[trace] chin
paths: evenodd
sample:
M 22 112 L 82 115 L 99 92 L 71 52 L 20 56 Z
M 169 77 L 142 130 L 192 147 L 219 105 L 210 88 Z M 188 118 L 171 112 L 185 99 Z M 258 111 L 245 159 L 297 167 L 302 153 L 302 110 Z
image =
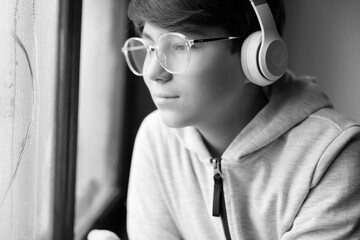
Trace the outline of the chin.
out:
M 192 125 L 189 120 L 184 117 L 183 115 L 172 114 L 166 113 L 160 111 L 160 114 L 162 122 L 168 127 L 171 128 L 180 128 L 187 127 Z

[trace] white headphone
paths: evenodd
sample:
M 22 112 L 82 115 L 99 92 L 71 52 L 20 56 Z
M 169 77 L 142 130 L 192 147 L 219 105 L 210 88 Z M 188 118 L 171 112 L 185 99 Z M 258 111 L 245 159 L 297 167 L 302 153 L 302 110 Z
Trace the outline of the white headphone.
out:
M 286 45 L 277 31 L 276 25 L 269 7 L 266 0 L 249 0 L 255 11 L 260 24 L 261 30 L 253 33 L 244 40 L 241 51 L 241 62 L 244 73 L 248 80 L 260 86 L 265 86 L 273 83 L 281 77 L 285 73 L 288 61 L 288 54 Z

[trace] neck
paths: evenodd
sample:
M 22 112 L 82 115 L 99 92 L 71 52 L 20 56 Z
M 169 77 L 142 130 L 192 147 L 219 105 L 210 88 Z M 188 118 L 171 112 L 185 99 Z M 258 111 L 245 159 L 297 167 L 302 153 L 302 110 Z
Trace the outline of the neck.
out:
M 224 152 L 235 138 L 241 131 L 257 114 L 267 103 L 267 99 L 264 94 L 262 88 L 255 86 L 253 86 L 249 92 L 247 100 L 244 104 L 239 104 L 238 112 L 234 110 L 229 112 L 228 114 L 224 114 L 221 118 L 205 126 L 200 126 L 198 128 L 209 151 L 212 157 L 221 157 Z

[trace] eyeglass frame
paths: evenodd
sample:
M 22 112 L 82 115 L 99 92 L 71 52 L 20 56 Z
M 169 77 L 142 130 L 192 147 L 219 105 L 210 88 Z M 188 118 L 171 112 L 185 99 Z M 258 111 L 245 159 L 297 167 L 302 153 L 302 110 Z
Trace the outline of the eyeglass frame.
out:
M 185 72 L 190 64 L 191 58 L 191 48 L 194 44 L 199 43 L 203 43 L 217 41 L 227 40 L 231 40 L 239 38 L 239 37 L 234 36 L 222 37 L 211 38 L 197 39 L 189 39 L 183 34 L 176 32 L 167 32 L 162 34 L 161 34 L 157 40 L 156 39 L 155 44 L 151 45 L 145 40 L 143 38 L 137 37 L 132 37 L 126 40 L 121 50 L 125 57 L 128 66 L 133 73 L 138 76 L 143 76 L 143 73 L 138 73 L 133 67 L 130 61 L 128 54 L 128 50 L 126 47 L 130 41 L 135 40 L 142 42 L 145 46 L 148 54 L 155 52 L 155 53 L 157 60 L 162 67 L 163 68 L 168 72 L 172 74 L 179 74 Z M 177 72 L 169 70 L 169 69 L 162 64 L 157 53 L 158 45 L 157 43 L 163 38 L 169 35 L 175 35 L 180 37 L 184 39 L 186 43 L 186 47 L 188 48 L 188 55 L 187 66 L 181 71 Z

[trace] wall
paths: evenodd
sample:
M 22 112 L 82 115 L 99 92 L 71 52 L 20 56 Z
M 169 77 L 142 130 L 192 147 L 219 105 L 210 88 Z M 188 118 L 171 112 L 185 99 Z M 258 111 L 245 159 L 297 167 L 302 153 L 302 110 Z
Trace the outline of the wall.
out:
M 23 1 L 1 0 L 0 5 L 0 132 L 0 239 L 50 239 L 52 222 L 53 146 L 56 69 L 58 16 L 58 0 Z
M 360 13 L 360 1 L 356 0 L 348 0 L 344 1 L 332 0 L 286 0 L 287 20 L 284 39 L 288 42 L 290 57 L 290 69 L 294 70 L 297 74 L 313 75 L 317 77 L 322 88 L 330 97 L 336 109 L 360 122 L 360 96 L 359 92 L 360 88 Z

